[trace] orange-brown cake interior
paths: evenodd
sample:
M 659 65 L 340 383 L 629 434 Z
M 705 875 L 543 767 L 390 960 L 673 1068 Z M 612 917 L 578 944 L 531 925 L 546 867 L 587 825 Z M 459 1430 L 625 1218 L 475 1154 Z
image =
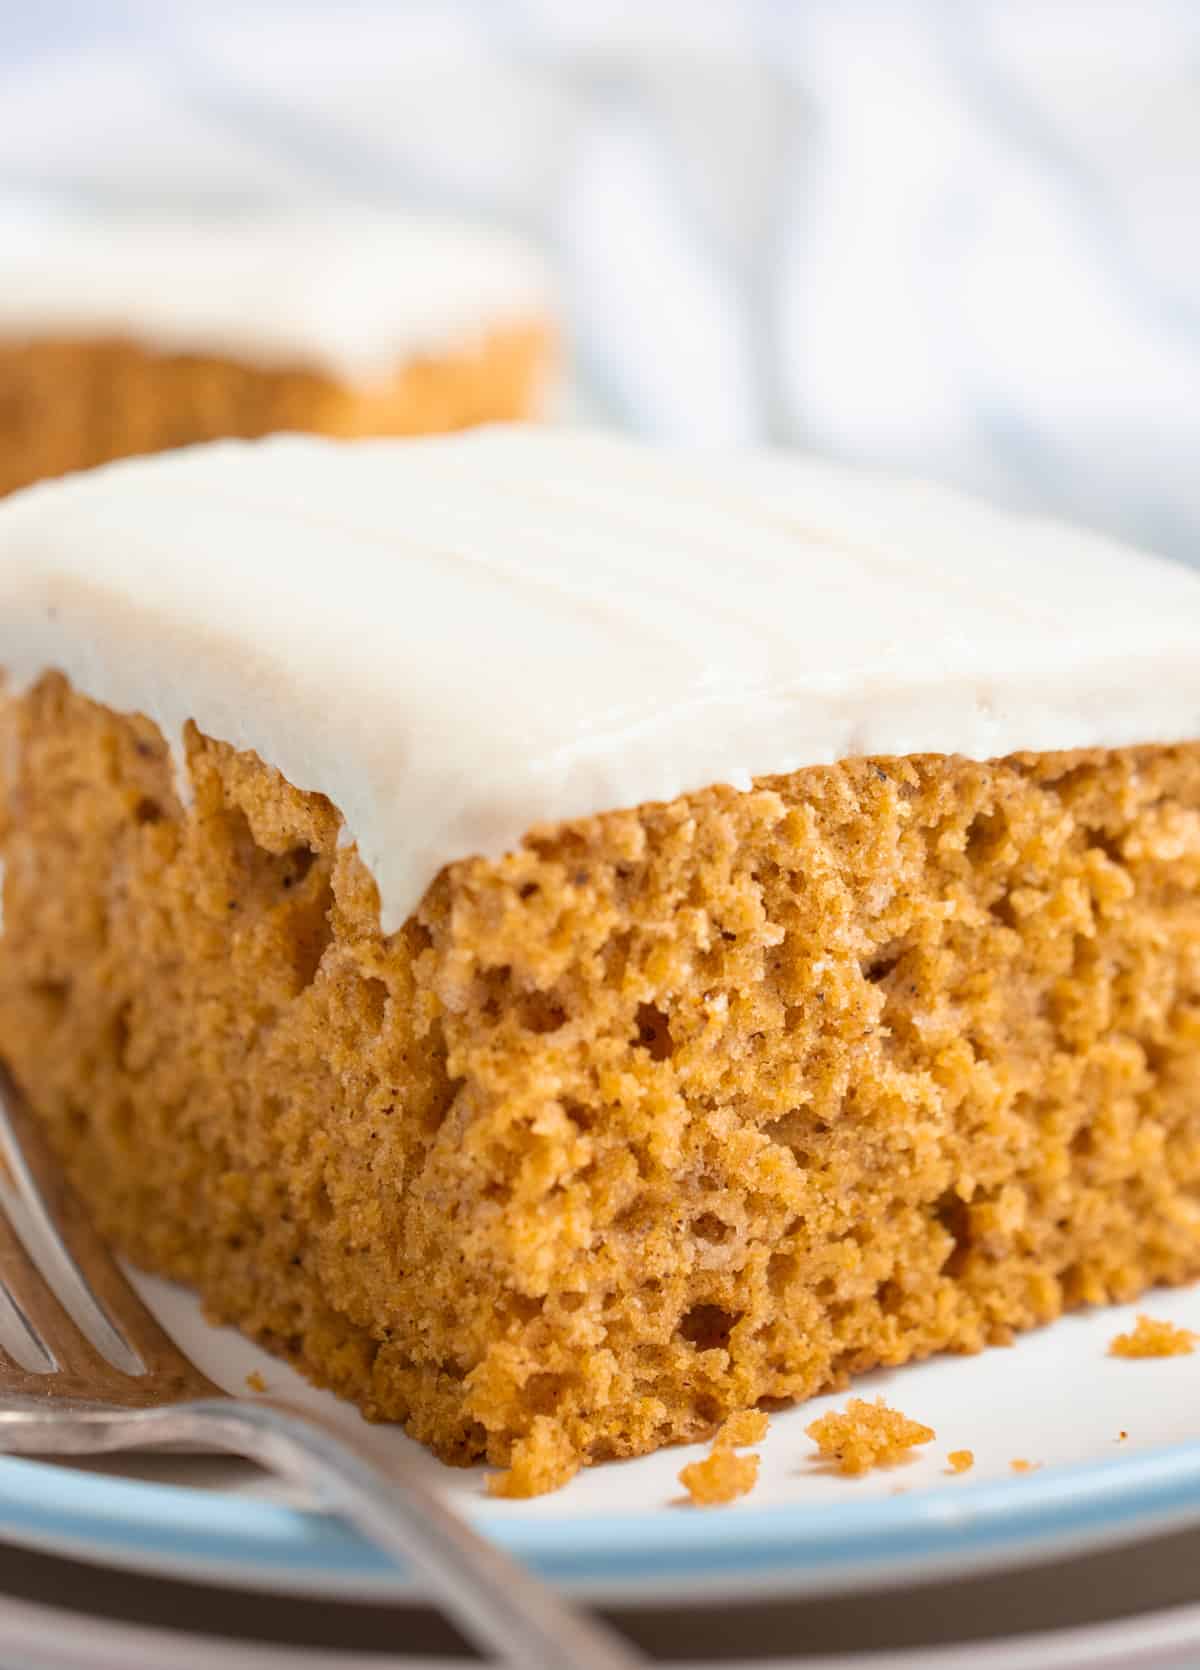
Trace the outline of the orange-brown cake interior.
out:
M 451 863 L 399 934 L 380 937 L 375 889 L 327 799 L 297 791 L 258 759 L 192 732 L 188 743 L 192 804 L 181 805 L 165 744 L 149 721 L 112 714 L 51 676 L 4 707 L 0 1044 L 104 1229 L 135 1261 L 198 1286 L 212 1314 L 233 1321 L 378 1417 L 401 1420 L 448 1459 L 504 1461 L 534 1423 L 588 1461 L 700 1436 L 732 1410 L 839 1386 L 857 1369 L 1000 1341 L 1073 1307 L 1200 1275 L 1200 744 L 1012 757 L 983 765 L 950 755 L 855 760 L 534 830 L 509 857 Z

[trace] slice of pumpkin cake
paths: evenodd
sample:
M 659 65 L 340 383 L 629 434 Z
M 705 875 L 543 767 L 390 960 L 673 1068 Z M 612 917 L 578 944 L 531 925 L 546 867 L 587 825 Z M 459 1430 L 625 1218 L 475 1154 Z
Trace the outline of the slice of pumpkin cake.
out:
M 556 358 L 550 280 L 537 254 L 505 231 L 425 217 L 311 210 L 303 213 L 196 214 L 188 218 L 68 215 L 8 233 L 0 252 L 0 492 L 115 459 L 216 439 L 302 430 L 341 437 L 446 432 L 482 423 L 539 416 Z
M 4 663 L 0 1045 L 103 1229 L 137 1263 L 195 1285 L 209 1309 L 453 1460 L 520 1458 L 530 1478 L 704 1434 L 731 1411 L 840 1386 L 853 1371 L 1002 1340 L 1065 1311 L 1200 1275 L 1200 577 L 1087 535 L 994 512 L 943 491 L 778 456 L 692 460 L 596 436 L 499 429 L 450 440 L 223 444 L 111 467 L 15 495 L 0 508 L 0 662 Z

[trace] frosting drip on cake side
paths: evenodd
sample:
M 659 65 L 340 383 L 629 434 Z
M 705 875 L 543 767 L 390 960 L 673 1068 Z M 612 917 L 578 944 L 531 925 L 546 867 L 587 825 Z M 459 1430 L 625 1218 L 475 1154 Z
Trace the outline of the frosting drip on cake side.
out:
M 176 220 L 67 217 L 8 231 L 0 251 L 0 335 L 12 338 L 120 339 L 168 351 L 223 356 L 257 365 L 309 368 L 357 385 L 385 379 L 409 358 L 463 350 L 493 331 L 544 323 L 551 312 L 549 279 L 535 251 L 504 231 L 438 219 L 339 212 Z
M 417 441 L 332 442 L 298 437 L 215 445 L 115 465 L 16 494 L 0 506 L 0 661 L 20 685 L 56 667 L 83 693 L 118 710 L 147 713 L 175 743 L 187 719 L 334 801 L 380 887 L 384 931 L 399 927 L 445 862 L 514 848 L 529 827 L 863 754 L 956 753 L 984 760 L 1013 752 L 1170 742 L 1200 738 L 1200 576 L 1056 524 L 1004 515 L 946 491 L 777 454 L 713 459 L 657 452 L 604 436 L 512 428 Z

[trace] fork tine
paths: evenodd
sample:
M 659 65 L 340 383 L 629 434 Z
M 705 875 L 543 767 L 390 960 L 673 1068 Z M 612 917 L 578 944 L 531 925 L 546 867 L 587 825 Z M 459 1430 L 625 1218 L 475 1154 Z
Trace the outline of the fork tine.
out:
M 175 1396 L 210 1396 L 218 1391 L 175 1345 L 132 1288 L 68 1184 L 21 1092 L 6 1065 L 0 1060 L 0 1156 L 7 1162 L 32 1225 L 46 1244 L 57 1251 L 59 1265 L 88 1304 L 96 1338 L 108 1362 L 132 1375 L 150 1374 L 160 1381 L 172 1381 Z M 11 1232 L 20 1240 L 20 1217 Z M 160 1388 L 160 1396 L 172 1395 L 171 1390 Z
M 6 1287 L 0 1281 L 0 1308 L 8 1328 L 24 1336 L 31 1354 L 40 1358 L 40 1368 L 30 1368 L 4 1344 L 0 1341 L 0 1387 L 6 1394 L 44 1392 L 48 1375 L 54 1373 L 54 1366 L 44 1346 L 32 1329 L 28 1320 L 13 1300 Z
M 18 1319 L 59 1370 L 78 1380 L 87 1380 L 95 1387 L 110 1381 L 113 1370 L 70 1316 L 34 1263 L 8 1217 L 0 1213 L 0 1283 Z M 43 1385 L 50 1376 L 40 1376 Z

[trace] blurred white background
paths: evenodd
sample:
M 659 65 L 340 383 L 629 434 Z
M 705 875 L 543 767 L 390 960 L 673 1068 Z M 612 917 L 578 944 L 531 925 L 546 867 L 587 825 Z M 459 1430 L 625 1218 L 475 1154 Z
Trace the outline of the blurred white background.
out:
M 1189 560 L 1200 560 L 1200 5 L 1190 0 L 428 0 L 0 0 L 0 239 L 44 215 L 160 202 L 207 213 L 300 194 L 433 206 L 516 225 L 547 248 L 560 276 L 583 413 L 645 433 L 707 446 L 767 439 L 920 472 L 1112 529 Z

